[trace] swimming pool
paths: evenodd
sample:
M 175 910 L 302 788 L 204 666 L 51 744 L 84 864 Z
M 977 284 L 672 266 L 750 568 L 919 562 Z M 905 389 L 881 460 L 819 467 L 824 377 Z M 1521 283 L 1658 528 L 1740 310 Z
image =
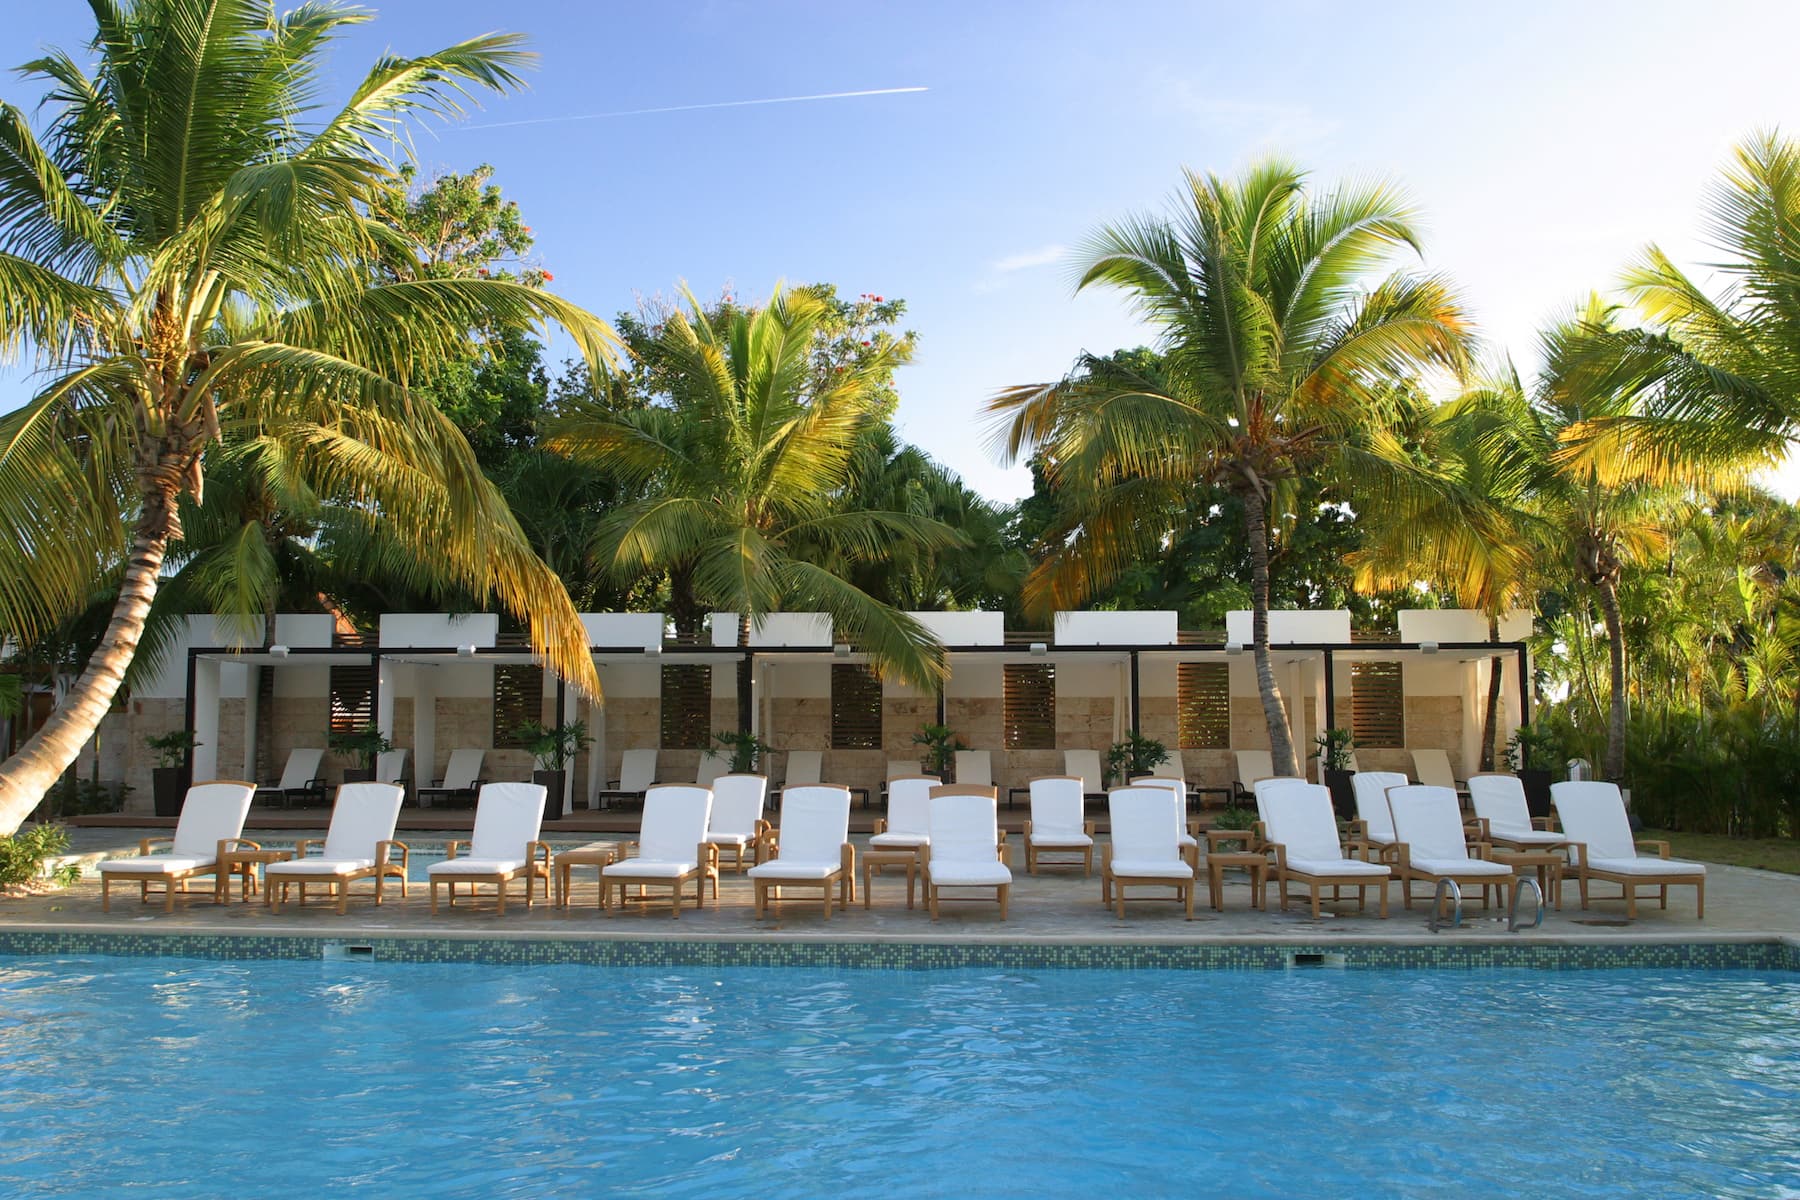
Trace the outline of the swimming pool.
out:
M 96 958 L 0 960 L 0 1195 L 95 1195 L 139 1183 L 138 1196 L 318 1196 L 361 1185 L 386 1196 L 546 1196 L 614 1191 L 680 1196 L 815 1195 L 851 1187 L 880 1195 L 1207 1195 L 1489 1194 L 1800 1196 L 1800 979 L 1788 973 L 1619 971 L 1043 972 L 512 968 L 435 964 Z

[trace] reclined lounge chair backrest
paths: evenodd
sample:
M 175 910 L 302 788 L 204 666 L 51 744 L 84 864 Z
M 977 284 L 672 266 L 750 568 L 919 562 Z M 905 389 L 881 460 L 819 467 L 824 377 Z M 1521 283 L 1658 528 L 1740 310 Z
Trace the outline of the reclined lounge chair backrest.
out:
M 788 752 L 785 770 L 784 787 L 822 783 L 822 751 L 795 751 Z
M 1176 795 L 1181 812 L 1185 814 L 1187 807 L 1187 785 L 1185 779 L 1161 775 L 1151 775 L 1132 778 L 1129 783 L 1134 786 L 1159 786 L 1171 791 Z
M 1181 816 L 1173 793 L 1168 788 L 1133 785 L 1111 789 L 1108 799 L 1112 852 L 1115 861 L 1134 862 L 1178 862 L 1181 858 L 1180 847 L 1175 836 Z
M 328 860 L 374 859 L 376 843 L 393 838 L 405 790 L 396 784 L 369 782 L 343 784 L 338 790 L 323 851 L 323 857 Z
M 1482 773 L 1469 777 L 1468 788 L 1476 817 L 1485 818 L 1493 831 L 1529 832 L 1533 830 L 1522 782 L 1514 774 Z
M 941 785 L 941 781 L 934 776 L 915 775 L 890 779 L 888 789 L 887 829 L 890 834 L 929 836 L 931 789 Z
M 1370 837 L 1378 841 L 1395 841 L 1392 818 L 1386 799 L 1387 789 L 1406 785 L 1408 781 L 1404 774 L 1393 772 L 1358 772 L 1351 777 L 1358 818 L 1366 823 Z
M 779 859 L 790 864 L 830 864 L 835 866 L 841 862 L 841 847 L 848 839 L 850 793 L 847 788 L 833 785 L 807 784 L 784 789 L 779 836 Z
M 640 837 L 640 857 L 647 861 L 680 862 L 695 862 L 707 832 L 713 798 L 711 790 L 697 785 L 657 785 L 646 793 Z
M 1032 779 L 1029 784 L 1031 821 L 1033 836 L 1043 838 L 1084 834 L 1084 799 L 1083 780 L 1073 776 L 1049 776 Z
M 980 785 L 992 785 L 991 753 L 985 750 L 956 750 L 954 754 L 954 776 L 957 784 Z
M 1266 750 L 1240 750 L 1235 752 L 1237 775 L 1237 782 L 1247 788 L 1252 788 L 1258 780 L 1276 777 L 1272 762 L 1272 753 Z
M 1098 751 L 1090 749 L 1073 749 L 1064 751 L 1065 761 L 1065 774 L 1082 778 L 1084 794 L 1096 794 L 1101 792 L 1103 775 Z
M 755 835 L 757 823 L 763 818 L 768 779 L 761 774 L 721 774 L 712 782 L 713 795 L 709 831 L 727 834 Z
M 997 804 L 994 795 L 974 795 L 951 788 L 934 789 L 928 801 L 931 858 L 934 863 L 997 861 L 998 848 Z
M 400 784 L 405 778 L 407 760 L 409 751 L 403 747 L 381 752 L 377 758 L 375 770 L 375 782 L 388 784 Z
M 442 786 L 444 790 L 461 791 L 473 788 L 480 776 L 486 751 L 478 748 L 461 748 L 453 751 L 444 771 Z
M 476 859 L 523 860 L 527 857 L 527 844 L 539 839 L 547 791 L 543 785 L 520 782 L 497 782 L 483 785 L 479 793 L 469 856 Z
M 1564 781 L 1551 784 L 1552 801 L 1562 833 L 1569 841 L 1585 843 L 1588 857 L 1595 859 L 1631 859 L 1637 857 L 1636 845 L 1618 788 L 1615 784 L 1603 781 Z
M 888 760 L 887 765 L 886 780 L 891 781 L 900 778 L 908 778 L 918 776 L 921 772 L 921 767 L 918 760 Z
M 696 771 L 696 785 L 710 788 L 718 778 L 730 772 L 730 759 L 716 751 L 708 750 L 701 754 Z
M 301 748 L 290 751 L 278 786 L 282 789 L 302 789 L 320 775 L 320 766 L 324 753 L 323 749 Z
M 1419 749 L 1411 751 L 1417 782 L 1425 785 L 1455 788 L 1455 777 L 1446 751 L 1442 749 Z
M 197 784 L 188 789 L 173 837 L 172 854 L 212 859 L 216 856 L 219 840 L 240 838 L 256 788 L 253 784 L 230 781 L 216 781 Z
M 621 756 L 619 790 L 627 792 L 644 792 L 655 782 L 657 762 L 657 749 L 626 749 Z
M 1335 861 L 1344 857 L 1329 791 L 1325 786 L 1294 778 L 1278 777 L 1259 781 L 1255 788 L 1258 809 L 1268 841 L 1283 845 L 1288 860 Z
M 1392 787 L 1386 794 L 1392 818 L 1396 840 L 1407 845 L 1412 859 L 1464 859 L 1470 856 L 1457 797 L 1453 788 L 1410 784 Z

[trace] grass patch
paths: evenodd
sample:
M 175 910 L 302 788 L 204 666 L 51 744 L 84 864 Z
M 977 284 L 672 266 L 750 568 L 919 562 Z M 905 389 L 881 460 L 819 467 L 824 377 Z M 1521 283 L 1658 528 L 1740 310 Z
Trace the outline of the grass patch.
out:
M 1721 835 L 1694 834 L 1645 829 L 1640 838 L 1668 840 L 1672 857 L 1767 870 L 1800 875 L 1800 839 L 1744 839 Z

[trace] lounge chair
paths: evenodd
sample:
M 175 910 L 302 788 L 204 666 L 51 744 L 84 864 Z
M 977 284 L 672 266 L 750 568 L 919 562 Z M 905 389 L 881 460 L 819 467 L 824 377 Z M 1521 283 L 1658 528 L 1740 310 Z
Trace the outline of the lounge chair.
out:
M 780 828 L 767 841 L 772 856 L 751 867 L 748 873 L 754 888 L 754 913 L 761 920 L 772 897 L 779 901 L 781 888 L 818 888 L 822 891 L 826 918 L 830 918 L 835 888 L 839 907 L 847 907 L 854 897 L 854 850 L 848 835 L 850 796 L 849 789 L 833 785 L 799 784 L 785 790 Z
M 1130 780 L 1131 786 L 1162 787 L 1170 791 L 1175 795 L 1177 803 L 1177 839 L 1186 858 L 1198 869 L 1198 819 L 1189 820 L 1186 815 L 1188 811 L 1187 788 L 1185 779 L 1163 776 L 1141 776 Z
M 1513 867 L 1486 859 L 1487 844 L 1468 845 L 1457 796 L 1452 788 L 1427 785 L 1407 784 L 1388 788 L 1387 797 L 1397 843 L 1396 873 L 1401 880 L 1404 905 L 1411 908 L 1413 881 L 1422 881 L 1434 887 L 1442 880 L 1451 879 L 1460 887 L 1480 886 L 1485 907 L 1489 902 L 1489 888 L 1497 888 L 1503 903 L 1508 889 L 1517 885 Z
M 931 788 L 929 800 L 929 840 L 923 851 L 926 897 L 932 920 L 938 920 L 942 888 L 994 890 L 1002 921 L 1006 920 L 1013 876 L 1007 863 L 1007 844 L 997 822 L 997 800 L 994 788 L 977 785 L 942 785 Z
M 651 748 L 625 749 L 621 758 L 619 778 L 611 782 L 611 786 L 596 793 L 594 799 L 600 801 L 602 808 L 609 807 L 612 799 L 643 801 L 649 788 L 656 783 L 658 749 Z
M 636 855 L 610 863 L 601 870 L 602 905 L 607 908 L 612 888 L 617 888 L 619 907 L 625 904 L 627 887 L 636 886 L 642 899 L 645 887 L 669 888 L 673 918 L 679 918 L 683 888 L 691 881 L 696 884 L 695 908 L 704 904 L 706 881 L 711 877 L 716 887 L 719 848 L 706 842 L 713 797 L 711 790 L 697 785 L 655 785 L 646 792 Z
M 913 777 L 918 776 L 921 772 L 919 760 L 887 760 L 886 780 L 890 782 L 895 779 Z
M 433 799 L 443 798 L 447 804 L 462 800 L 476 801 L 484 785 L 481 775 L 486 751 L 478 748 L 462 748 L 453 751 L 447 763 L 443 777 L 435 786 L 415 788 L 415 797 L 420 807 L 428 807 Z
M 1309 890 L 1313 918 L 1320 918 L 1321 888 L 1357 887 L 1359 911 L 1366 907 L 1366 889 L 1371 886 L 1379 889 L 1379 915 L 1387 917 L 1389 866 L 1354 856 L 1340 843 L 1335 814 L 1327 787 L 1296 778 L 1276 777 L 1259 780 L 1253 787 L 1259 818 L 1259 847 L 1273 855 L 1273 870 L 1283 910 L 1289 906 L 1289 881 L 1305 885 Z
M 1234 752 L 1237 774 L 1234 784 L 1238 798 L 1248 798 L 1254 795 L 1255 784 L 1260 780 L 1277 777 L 1272 762 L 1272 753 L 1267 750 L 1240 750 Z
M 1548 850 L 1563 847 L 1567 840 L 1563 834 L 1550 830 L 1550 818 L 1532 818 L 1529 813 L 1522 782 L 1511 773 L 1479 773 L 1468 779 L 1468 790 L 1474 810 L 1480 840 L 1499 847 L 1521 850 Z
M 717 778 L 730 772 L 731 765 L 729 756 L 712 750 L 702 752 L 696 768 L 696 785 L 704 787 L 711 787 Z
M 1351 779 L 1357 815 L 1350 825 L 1350 837 L 1354 841 L 1363 843 L 1380 861 L 1392 863 L 1397 860 L 1397 842 L 1386 794 L 1389 789 L 1409 785 L 1406 775 L 1395 772 L 1356 772 Z
M 1135 785 L 1113 788 L 1108 794 L 1111 837 L 1102 852 L 1102 904 L 1116 908 L 1118 917 L 1124 919 L 1127 886 L 1173 887 L 1176 899 L 1184 903 L 1186 919 L 1192 920 L 1197 870 L 1175 837 L 1183 816 L 1174 793 L 1167 788 Z
M 251 782 L 215 781 L 196 784 L 188 789 L 173 838 L 154 837 L 140 840 L 140 857 L 109 860 L 100 864 L 103 912 L 110 910 L 110 888 L 115 881 L 140 884 L 140 901 L 147 901 L 151 883 L 163 885 L 166 911 L 173 912 L 177 894 L 186 894 L 185 881 L 202 875 L 217 878 L 218 859 L 230 848 L 260 849 L 260 845 L 240 837 L 257 787 Z M 169 843 L 169 853 L 153 853 L 153 846 Z
M 314 748 L 298 748 L 290 751 L 278 783 L 270 785 L 259 785 L 255 792 L 256 800 L 266 803 L 280 802 L 283 808 L 291 807 L 296 800 L 324 802 L 326 784 L 320 769 L 325 750 Z
M 718 848 L 720 856 L 727 847 L 733 851 L 733 869 L 741 872 L 749 865 L 760 861 L 762 843 L 771 828 L 764 815 L 768 778 L 759 774 L 725 774 L 717 777 L 712 784 L 713 800 L 705 842 Z
M 1552 803 L 1579 879 L 1583 909 L 1588 908 L 1590 879 L 1620 883 L 1630 919 L 1636 918 L 1636 891 L 1643 886 L 1659 887 L 1661 908 L 1667 909 L 1669 885 L 1693 885 L 1696 889 L 1697 919 L 1704 919 L 1705 864 L 1668 858 L 1670 848 L 1665 840 L 1634 840 L 1619 789 L 1608 781 L 1572 781 L 1551 784 Z M 1658 858 L 1639 856 L 1639 847 L 1655 848 Z
M 895 850 L 910 849 L 921 855 L 930 841 L 929 799 L 933 789 L 942 785 L 935 776 L 914 775 L 890 779 L 886 816 L 877 818 L 868 845 L 870 850 Z
M 321 886 L 335 900 L 338 914 L 346 914 L 349 884 L 357 879 L 374 878 L 376 905 L 382 904 L 385 879 L 392 875 L 400 880 L 403 899 L 407 894 L 408 846 L 393 838 L 405 790 L 397 784 L 369 782 L 344 784 L 338 790 L 327 835 L 322 843 L 317 839 L 302 839 L 296 844 L 296 859 L 265 866 L 265 902 L 278 914 L 290 886 L 298 883 L 300 904 L 305 905 L 308 886 Z M 306 856 L 311 846 L 323 846 L 318 857 Z
M 1079 854 L 1085 875 L 1091 876 L 1094 842 L 1095 822 L 1084 820 L 1083 780 L 1073 776 L 1049 776 L 1030 780 L 1030 817 L 1024 824 L 1024 844 L 1028 874 L 1036 874 L 1040 856 L 1045 852 Z
M 468 841 L 454 840 L 447 844 L 447 858 L 427 868 L 432 913 L 438 912 L 438 887 L 447 884 L 450 904 L 454 907 L 457 885 L 469 885 L 472 896 L 476 885 L 487 882 L 497 886 L 498 913 L 505 914 L 508 884 L 523 874 L 525 881 L 525 898 L 528 909 L 533 903 L 534 879 L 543 878 L 546 899 L 550 898 L 550 847 L 539 838 L 547 794 L 545 786 L 519 782 L 485 783 L 479 791 L 472 837 Z M 466 847 L 469 853 L 459 857 L 459 852 Z
M 409 751 L 403 747 L 380 752 L 376 761 L 374 782 L 404 786 L 407 770 Z
M 1064 775 L 1082 778 L 1084 799 L 1104 796 L 1103 779 L 1104 775 L 1098 750 L 1088 749 L 1064 750 L 1065 766 Z
M 783 788 L 791 786 L 816 785 L 822 782 L 822 752 L 814 750 L 808 751 L 795 750 L 788 752 L 783 783 Z
M 1447 752 L 1442 749 L 1417 749 L 1411 751 L 1417 782 L 1424 785 L 1447 787 L 1462 795 L 1468 794 L 1467 785 L 1456 780 Z
M 956 750 L 954 754 L 954 778 L 957 785 L 993 786 L 991 755 L 987 750 Z

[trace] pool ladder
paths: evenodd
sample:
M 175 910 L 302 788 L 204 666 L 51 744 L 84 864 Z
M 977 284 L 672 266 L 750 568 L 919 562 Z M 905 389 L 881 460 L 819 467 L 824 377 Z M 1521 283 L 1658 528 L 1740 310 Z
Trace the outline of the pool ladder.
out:
M 1517 876 L 1509 898 L 1507 922 L 1509 933 L 1519 930 L 1518 907 L 1520 892 L 1525 886 L 1529 886 L 1534 899 L 1534 918 L 1530 927 L 1535 929 L 1541 927 L 1544 914 L 1544 896 L 1536 879 L 1529 876 Z M 1430 932 L 1437 933 L 1440 928 L 1440 918 L 1447 890 L 1453 902 L 1452 928 L 1461 927 L 1463 914 L 1461 889 L 1454 879 L 1446 878 L 1439 879 L 1434 895 L 1429 925 Z

